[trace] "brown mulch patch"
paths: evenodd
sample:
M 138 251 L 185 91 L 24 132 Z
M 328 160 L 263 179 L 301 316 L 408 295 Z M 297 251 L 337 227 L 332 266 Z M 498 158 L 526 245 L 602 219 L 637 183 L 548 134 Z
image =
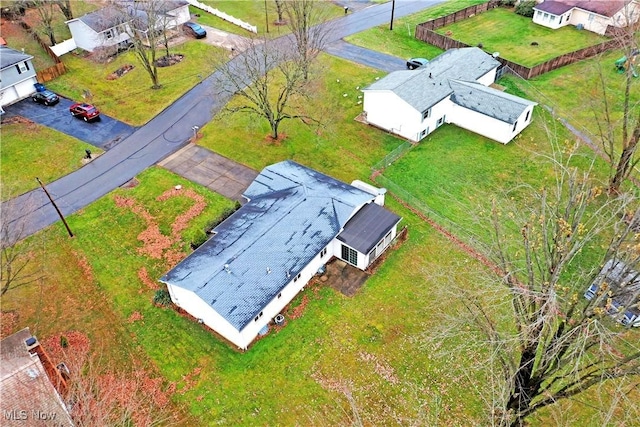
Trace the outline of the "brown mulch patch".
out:
M 13 310 L 8 311 L 0 311 L 0 339 L 8 336 L 15 332 L 15 329 L 18 324 L 19 315 L 17 311 Z
M 164 56 L 160 58 L 155 61 L 155 65 L 159 67 L 166 67 L 174 65 L 181 62 L 184 58 L 184 55 L 180 54 L 172 54 L 168 56 Z
M 119 78 L 135 68 L 135 66 L 130 64 L 126 64 L 107 76 L 107 80 L 114 80 Z
M 1 123 L 4 124 L 28 124 L 30 125 L 35 123 L 28 119 L 21 116 L 11 116 L 9 117 L 3 117 Z
M 264 141 L 269 145 L 277 145 L 277 146 L 281 145 L 282 141 L 283 141 L 287 138 L 287 134 L 280 132 L 277 139 L 274 139 L 270 134 L 265 136 L 265 137 Z

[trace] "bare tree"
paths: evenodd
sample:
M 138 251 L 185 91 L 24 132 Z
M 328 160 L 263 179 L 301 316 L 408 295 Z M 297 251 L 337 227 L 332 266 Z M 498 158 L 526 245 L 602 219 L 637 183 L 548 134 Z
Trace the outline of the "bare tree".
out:
M 278 23 L 283 23 L 284 21 L 284 1 L 286 0 L 274 0 L 275 2 L 276 10 L 278 18 Z
M 294 39 L 299 63 L 306 81 L 309 77 L 310 66 L 325 47 L 329 36 L 332 30 L 332 25 L 326 22 L 328 17 L 327 10 L 322 3 L 312 0 L 285 1 L 285 11 L 287 18 L 287 24 L 291 31 Z
M 55 15 L 54 10 L 55 2 L 48 0 L 34 0 L 33 2 L 40 18 L 40 24 L 42 30 L 49 39 L 51 46 L 56 45 L 56 40 L 54 30 L 54 17 Z
M 615 77 L 624 79 L 624 92 L 621 100 L 615 99 L 608 88 L 611 83 L 605 76 L 609 73 L 600 68 L 599 73 L 599 88 L 602 92 L 593 115 L 598 128 L 599 138 L 606 154 L 613 167 L 609 185 L 609 192 L 616 193 L 620 191 L 621 186 L 640 162 L 640 156 L 636 155 L 640 136 L 640 102 L 632 92 L 632 87 L 640 70 L 640 62 L 636 59 L 640 58 L 640 21 L 634 23 L 629 19 L 630 25 L 622 28 L 615 28 L 616 39 L 624 56 L 617 65 L 623 76 L 617 75 Z M 616 116 L 614 105 L 621 103 L 622 117 Z
M 159 59 L 158 48 L 164 46 L 168 56 L 168 32 L 174 24 L 173 19 L 166 14 L 173 6 L 172 1 L 142 1 L 115 3 L 121 23 L 120 28 L 127 32 L 131 46 L 131 50 L 151 79 L 153 89 L 159 89 L 161 85 L 159 79 L 157 60 Z
M 249 114 L 268 120 L 271 130 L 271 138 L 277 140 L 279 136 L 279 128 L 282 121 L 290 119 L 300 119 L 306 122 L 319 122 L 307 115 L 294 112 L 292 105 L 294 100 L 306 97 L 304 71 L 288 43 L 274 43 L 264 39 L 251 39 L 244 48 L 243 52 L 231 61 L 220 60 L 216 67 L 219 73 L 224 77 L 225 81 L 220 89 L 221 94 L 238 97 L 238 101 L 230 103 L 225 107 L 225 111 L 232 113 L 240 112 Z
M 58 6 L 60 10 L 63 14 L 64 15 L 66 20 L 70 20 L 74 18 L 73 12 L 71 6 L 71 0 L 56 0 L 55 2 Z
M 39 282 L 45 276 L 37 261 L 38 249 L 33 239 L 23 241 L 27 236 L 25 219 L 10 220 L 15 216 L 10 214 L 14 206 L 10 201 L 2 204 L 0 216 L 0 296 L 4 296 L 9 291 Z
M 619 322 L 628 310 L 640 314 L 639 298 L 640 286 L 624 286 L 638 279 L 640 249 L 637 244 L 637 234 L 640 221 L 638 199 L 628 194 L 608 196 L 589 173 L 568 166 L 573 161 L 571 154 L 567 160 L 556 159 L 556 182 L 542 188 L 524 186 L 510 192 L 502 200 L 523 200 L 531 202 L 502 202 L 494 207 L 491 221 L 496 238 L 494 259 L 501 278 L 481 280 L 477 290 L 460 290 L 468 316 L 458 316 L 458 324 L 449 325 L 448 333 L 465 334 L 469 327 L 476 332 L 460 340 L 468 353 L 471 345 L 488 354 L 487 368 L 492 397 L 489 401 L 492 423 L 504 426 L 523 426 L 527 417 L 541 409 L 605 383 L 615 386 L 624 378 L 640 375 L 640 346 L 636 335 Z M 582 295 L 593 283 L 595 296 L 589 300 Z M 618 265 L 616 275 L 612 274 L 612 265 Z M 621 394 L 629 391 L 616 389 Z

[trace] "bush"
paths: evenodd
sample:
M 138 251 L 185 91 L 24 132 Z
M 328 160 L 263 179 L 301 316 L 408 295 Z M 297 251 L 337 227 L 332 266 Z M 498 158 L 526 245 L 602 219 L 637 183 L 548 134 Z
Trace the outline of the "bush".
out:
M 242 206 L 239 202 L 236 202 L 234 206 L 229 208 L 224 211 L 215 219 L 207 223 L 204 230 L 208 233 L 230 216 Z
M 160 289 L 155 292 L 155 294 L 153 300 L 154 304 L 162 306 L 168 306 L 172 303 L 170 295 L 167 289 Z
M 533 7 L 537 6 L 535 0 L 522 0 L 515 8 L 515 13 L 527 17 L 533 17 L 534 13 Z
M 515 6 L 517 0 L 501 0 L 500 5 L 504 7 L 511 7 Z

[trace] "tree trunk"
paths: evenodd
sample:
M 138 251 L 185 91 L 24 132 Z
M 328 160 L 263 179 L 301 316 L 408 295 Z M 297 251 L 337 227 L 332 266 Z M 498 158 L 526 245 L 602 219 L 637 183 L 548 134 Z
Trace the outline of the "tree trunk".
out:
M 533 397 L 538 394 L 539 383 L 533 378 L 533 369 L 536 354 L 535 349 L 533 345 L 523 351 L 521 357 L 515 380 L 513 384 L 513 389 L 507 404 L 507 409 L 513 410 L 514 418 L 511 423 L 511 427 L 517 427 L 522 426 L 524 422 L 524 418 L 528 413 L 529 406 Z
M 61 11 L 64 15 L 66 19 L 67 20 L 71 20 L 74 18 L 73 13 L 71 7 L 71 1 L 69 0 L 58 0 L 57 3 Z
M 631 172 L 633 155 L 635 154 L 638 142 L 640 139 L 640 123 L 637 123 L 629 141 L 624 148 L 622 152 L 616 168 L 616 172 L 610 181 L 609 192 L 613 194 L 619 193 L 620 187 L 625 179 L 628 177 Z

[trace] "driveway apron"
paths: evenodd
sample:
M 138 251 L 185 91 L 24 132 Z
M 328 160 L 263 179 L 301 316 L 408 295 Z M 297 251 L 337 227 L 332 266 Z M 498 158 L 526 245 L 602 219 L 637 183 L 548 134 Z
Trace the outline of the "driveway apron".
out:
M 240 164 L 200 146 L 189 144 L 159 163 L 159 165 L 193 182 L 200 184 L 225 197 L 243 203 L 247 201 L 241 196 L 246 189 L 258 175 L 257 171 Z
M 100 148 L 108 150 L 133 133 L 136 128 L 105 115 L 101 114 L 99 119 L 88 123 L 71 115 L 68 108 L 75 102 L 60 96 L 60 102 L 52 107 L 34 103 L 30 97 L 5 108 L 7 116 L 22 116 L 34 122 L 54 129 Z

